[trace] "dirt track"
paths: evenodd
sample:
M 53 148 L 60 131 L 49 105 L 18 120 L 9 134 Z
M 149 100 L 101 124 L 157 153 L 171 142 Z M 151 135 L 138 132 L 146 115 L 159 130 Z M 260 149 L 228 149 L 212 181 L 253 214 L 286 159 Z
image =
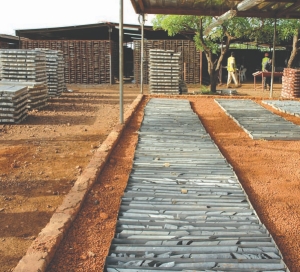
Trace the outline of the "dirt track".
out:
M 99 146 L 110 130 L 118 121 L 119 114 L 118 103 L 118 90 L 98 89 L 76 89 L 73 93 L 66 93 L 60 98 L 54 99 L 45 110 L 33 113 L 22 125 L 1 125 L 1 170 L 1 191 L 0 208 L 2 207 L 0 223 L 1 234 L 0 261 L 3 271 L 10 271 L 22 256 L 34 238 L 45 225 L 91 157 L 95 149 Z M 199 117 L 227 159 L 232 164 L 260 217 L 272 234 L 280 249 L 288 266 L 292 272 L 299 271 L 300 263 L 299 252 L 300 242 L 298 236 L 300 226 L 299 183 L 300 174 L 299 165 L 299 141 L 283 142 L 253 141 L 218 107 L 211 97 L 195 96 L 187 96 Z M 113 233 L 119 204 L 130 170 L 137 137 L 136 132 L 142 119 L 142 106 L 126 131 L 100 178 L 88 196 L 86 203 L 57 253 L 48 271 L 102 271 L 103 266 Z M 140 90 L 129 85 L 125 90 L 126 104 L 132 102 Z M 250 96 L 254 93 L 243 87 L 239 92 Z M 300 118 L 283 115 L 299 125 Z M 256 91 L 256 95 L 268 97 L 267 93 Z M 275 99 L 278 92 L 274 92 Z
M 0 124 L 0 216 L 0 271 L 10 271 L 24 254 L 29 246 L 41 230 L 48 222 L 52 215 L 92 157 L 95 151 L 107 137 L 111 130 L 119 121 L 119 92 L 118 85 L 108 86 L 68 86 L 73 92 L 63 93 L 62 97 L 50 99 L 47 107 L 41 110 L 31 112 L 25 121 L 20 124 Z M 124 89 L 124 110 L 133 101 L 140 92 L 140 88 L 130 85 Z

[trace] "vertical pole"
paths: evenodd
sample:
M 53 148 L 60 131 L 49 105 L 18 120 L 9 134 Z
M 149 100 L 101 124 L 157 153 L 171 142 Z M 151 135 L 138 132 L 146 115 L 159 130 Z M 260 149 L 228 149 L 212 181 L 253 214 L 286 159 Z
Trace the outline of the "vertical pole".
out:
M 110 85 L 112 85 L 113 75 L 112 68 L 113 70 L 112 63 L 112 42 L 111 37 L 112 29 L 110 25 L 108 30 L 109 32 L 109 36 L 110 50 L 109 48 L 110 52 L 109 54 L 110 58 Z
M 145 18 L 144 14 L 141 14 L 141 31 L 142 36 L 141 39 L 141 72 L 140 70 L 141 74 L 140 80 L 141 82 L 141 94 L 143 94 L 143 81 L 144 65 L 144 28 Z
M 186 62 L 184 62 L 184 80 L 186 83 Z
M 120 105 L 120 123 L 122 124 L 124 123 L 123 112 L 123 74 L 124 70 L 123 63 L 124 56 L 123 55 L 123 0 L 120 0 L 119 19 L 119 85 Z
M 271 80 L 270 89 L 270 93 L 269 97 L 272 98 L 273 96 L 273 85 L 274 79 L 275 63 L 275 50 L 276 34 L 276 23 L 277 21 L 275 17 L 274 22 L 274 26 L 273 43 L 273 47 L 272 64 L 272 69 Z
M 202 85 L 202 55 L 203 51 L 200 51 L 200 88 Z

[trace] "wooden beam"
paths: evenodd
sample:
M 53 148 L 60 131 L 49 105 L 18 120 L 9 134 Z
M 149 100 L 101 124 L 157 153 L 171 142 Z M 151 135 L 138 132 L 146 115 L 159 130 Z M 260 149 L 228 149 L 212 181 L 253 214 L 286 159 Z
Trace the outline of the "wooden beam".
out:
M 292 4 L 292 5 L 278 13 L 277 12 L 277 16 L 279 16 L 280 17 L 285 15 L 286 17 L 288 16 L 290 12 L 296 11 L 300 6 L 300 0 L 298 0 L 298 1 Z
M 168 7 L 164 8 L 156 8 L 158 7 L 152 8 L 151 7 L 145 9 L 145 13 L 150 14 L 159 14 L 178 15 L 190 15 L 209 16 L 219 16 L 224 13 L 225 12 L 223 12 L 219 10 L 215 10 L 201 9 L 203 10 L 193 8 L 193 9 L 173 8 Z
M 135 0 L 131 0 L 132 5 L 136 13 L 139 14 L 141 13 L 140 6 L 136 4 Z
M 140 8 L 142 14 L 146 13 L 144 12 L 145 8 L 143 1 L 144 0 L 138 0 L 138 4 Z
M 195 0 L 191 0 L 184 2 L 181 0 L 174 0 L 169 2 L 162 0 L 157 1 L 137 0 L 131 0 L 133 6 L 137 14 L 138 13 L 158 14 L 179 15 L 185 15 L 208 16 L 221 16 L 224 12 L 224 7 L 226 10 L 226 5 L 221 7 L 220 9 L 220 5 L 213 5 L 207 8 L 207 6 L 199 7 L 199 5 L 195 5 Z M 300 7 L 300 0 L 267 0 L 265 1 L 270 7 L 279 4 L 283 5 L 284 3 L 288 4 L 288 3 L 292 4 L 290 8 L 284 9 L 280 8 L 276 9 L 270 9 L 270 11 L 266 11 L 258 9 L 250 9 L 246 11 L 238 12 L 238 17 L 249 17 L 272 18 L 291 18 L 300 19 L 300 12 L 295 11 Z M 230 6 L 234 9 L 237 7 Z M 228 5 L 228 11 L 230 8 Z M 235 2 L 235 1 L 229 0 Z
M 158 8 L 146 8 L 145 13 L 152 14 L 158 14 L 179 15 L 185 15 L 206 16 L 219 16 L 225 13 L 220 10 L 209 10 L 203 9 L 205 10 L 193 9 L 178 9 L 164 8 L 166 9 Z M 239 11 L 236 16 L 239 17 L 250 17 L 271 18 L 275 18 L 277 13 L 273 12 L 266 12 L 246 11 Z

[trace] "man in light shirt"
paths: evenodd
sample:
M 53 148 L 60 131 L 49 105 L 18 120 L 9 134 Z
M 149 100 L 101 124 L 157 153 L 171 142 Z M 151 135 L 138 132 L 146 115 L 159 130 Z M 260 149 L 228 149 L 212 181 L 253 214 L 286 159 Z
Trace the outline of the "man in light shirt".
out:
M 236 75 L 236 64 L 234 54 L 234 52 L 231 52 L 231 56 L 228 58 L 227 63 L 228 78 L 227 81 L 227 88 L 230 88 L 230 84 L 233 78 L 234 84 L 235 82 L 235 87 L 239 87 L 239 86 Z

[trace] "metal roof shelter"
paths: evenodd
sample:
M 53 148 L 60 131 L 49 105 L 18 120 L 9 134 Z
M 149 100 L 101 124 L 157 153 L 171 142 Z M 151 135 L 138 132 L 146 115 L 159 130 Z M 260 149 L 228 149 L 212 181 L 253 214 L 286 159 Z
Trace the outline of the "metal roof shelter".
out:
M 221 1 L 211 0 L 130 0 L 137 14 L 161 14 L 186 15 L 219 16 L 231 9 L 238 10 L 236 16 L 241 17 L 251 17 L 274 18 L 300 19 L 300 0 L 267 0 L 263 1 L 251 0 L 240 0 L 236 1 L 232 0 L 225 0 Z M 243 5 L 248 5 L 251 7 L 244 10 L 238 9 L 238 5 L 242 3 L 243 1 Z M 255 5 L 252 6 L 253 2 Z
M 18 42 L 19 40 L 19 38 L 15 36 L 4 34 L 0 34 L 0 41 L 4 42 L 13 43 Z
M 1 43 L 3 43 L 7 45 L 8 44 L 12 45 L 12 48 L 17 48 L 19 47 L 19 43 L 20 41 L 19 37 L 14 36 L 5 34 L 0 34 L 0 48 L 4 48 L 1 45 Z
M 16 35 L 22 37 L 34 40 L 100 40 L 110 40 L 109 31 L 111 28 L 111 39 L 115 41 L 119 40 L 119 23 L 107 22 L 102 23 L 70 26 L 51 28 L 29 29 L 16 30 Z M 184 35 L 177 35 L 173 37 L 168 36 L 166 31 L 160 30 L 153 31 L 152 26 L 145 25 L 144 28 L 145 34 L 145 38 L 150 39 L 185 39 Z M 139 38 L 141 35 L 141 27 L 139 24 L 135 25 L 131 24 L 123 24 L 124 36 L 124 42 L 129 42 Z
M 130 0 L 137 14 L 155 14 L 178 15 L 216 16 L 220 18 L 223 17 L 231 17 L 230 13 L 234 13 L 234 16 L 241 17 L 252 17 L 281 19 L 300 19 L 300 0 L 240 0 L 236 1 L 232 0 Z M 273 76 L 274 70 L 275 55 L 273 54 L 270 96 L 272 97 Z M 273 51 L 275 48 L 276 20 L 275 20 L 273 44 Z

